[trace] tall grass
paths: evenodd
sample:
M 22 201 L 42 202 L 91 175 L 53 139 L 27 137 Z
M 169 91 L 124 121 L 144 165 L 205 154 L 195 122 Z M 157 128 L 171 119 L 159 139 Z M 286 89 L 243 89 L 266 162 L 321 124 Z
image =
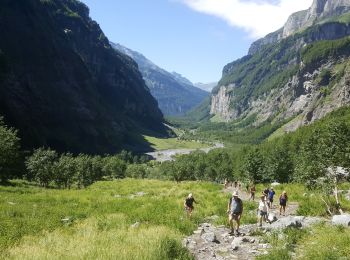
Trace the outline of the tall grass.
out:
M 166 254 L 175 255 L 179 258 L 187 257 L 181 246 L 181 239 L 186 235 L 190 235 L 195 228 L 209 216 L 214 215 L 220 216 L 216 224 L 227 224 L 226 208 L 229 195 L 222 192 L 222 186 L 203 182 L 186 182 L 178 184 L 168 181 L 144 180 L 125 179 L 123 180 L 96 183 L 84 190 L 63 190 L 45 189 L 20 183 L 13 187 L 0 187 L 0 248 L 2 257 L 19 258 L 64 258 L 71 254 L 74 250 L 85 258 L 94 258 L 99 255 L 109 258 L 114 258 L 107 252 L 115 252 L 122 251 L 119 256 L 127 259 L 129 255 L 138 260 L 142 254 L 150 259 L 161 259 Z M 195 210 L 192 219 L 188 219 L 183 208 L 184 199 L 191 191 L 199 203 L 195 206 Z M 248 213 L 243 216 L 242 222 L 248 223 L 253 221 Z M 246 202 L 246 209 L 255 208 L 254 204 Z M 139 228 L 132 229 L 131 225 L 137 222 L 141 223 Z

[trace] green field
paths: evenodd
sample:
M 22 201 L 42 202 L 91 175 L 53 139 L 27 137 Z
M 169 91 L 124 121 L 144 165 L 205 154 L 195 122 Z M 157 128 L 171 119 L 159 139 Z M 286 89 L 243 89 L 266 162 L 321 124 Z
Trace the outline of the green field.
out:
M 12 186 L 0 186 L 0 259 L 117 259 L 175 259 L 191 259 L 191 257 L 181 244 L 182 239 L 196 229 L 199 223 L 207 222 L 209 217 L 215 215 L 219 216 L 215 224 L 226 224 L 226 204 L 230 195 L 222 192 L 222 185 L 213 184 L 204 182 L 183 182 L 178 184 L 170 181 L 124 179 L 124 180 L 100 182 L 96 183 L 84 190 L 65 190 L 45 189 L 20 181 L 12 182 Z M 297 201 L 301 204 L 298 213 L 306 215 L 324 215 L 324 207 L 321 201 L 310 196 L 303 196 L 305 189 L 302 185 L 290 184 L 278 186 L 276 190 L 278 195 L 284 189 L 288 191 L 291 201 Z M 298 249 L 303 254 L 317 255 L 317 250 L 313 250 L 311 245 L 316 242 L 325 244 L 331 237 L 304 235 L 295 232 L 290 235 L 300 237 L 304 243 L 311 246 L 305 249 L 302 243 Z M 192 219 L 188 219 L 183 209 L 183 201 L 190 191 L 200 203 L 195 206 L 194 214 Z M 245 212 L 242 219 L 243 223 L 256 223 L 255 212 L 257 205 L 251 202 L 245 202 Z M 312 232 L 320 232 L 327 229 L 332 236 L 340 234 L 347 242 L 350 236 L 350 231 L 336 232 L 335 228 L 325 228 L 321 227 Z M 270 256 L 276 254 L 279 258 L 283 254 L 282 245 L 276 242 L 275 248 L 270 252 Z M 257 185 L 258 192 L 263 189 L 264 185 Z M 349 210 L 349 202 L 344 209 Z M 346 248 L 342 242 L 342 250 Z
M 179 149 L 197 149 L 211 147 L 209 146 L 211 145 L 200 142 L 194 141 L 180 140 L 176 138 L 160 138 L 149 136 L 144 135 L 145 140 L 150 143 L 151 147 L 157 150 Z
M 138 180 L 127 179 L 119 181 L 99 182 L 83 190 L 63 190 L 45 189 L 28 185 L 22 182 L 17 183 L 13 186 L 0 187 L 0 242 L 1 258 L 32 259 L 52 259 L 73 257 L 81 259 L 114 259 L 117 255 L 119 259 L 172 259 L 176 257 L 180 259 L 188 259 L 187 251 L 182 248 L 181 244 L 182 238 L 196 229 L 198 224 L 204 221 L 206 216 L 219 215 L 218 223 L 222 224 L 226 223 L 226 206 L 228 195 L 221 192 L 222 186 L 208 183 L 186 182 L 179 184 L 167 181 Z M 189 192 L 193 192 L 195 197 L 201 203 L 196 207 L 192 220 L 187 219 L 183 207 L 183 201 Z M 136 221 L 141 224 L 136 228 L 131 227 Z M 254 221 L 246 215 L 244 222 Z M 137 192 L 144 192 L 144 196 L 137 196 Z M 256 208 L 254 204 L 246 207 Z

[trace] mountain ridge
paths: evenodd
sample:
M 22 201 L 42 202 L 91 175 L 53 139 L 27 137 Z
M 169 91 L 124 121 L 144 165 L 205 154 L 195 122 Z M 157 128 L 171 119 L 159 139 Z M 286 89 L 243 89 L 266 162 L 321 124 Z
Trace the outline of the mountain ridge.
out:
M 148 86 L 152 95 L 157 99 L 160 109 L 165 115 L 176 116 L 184 114 L 201 103 L 209 94 L 206 92 L 194 86 L 192 82 L 177 72 L 169 72 L 161 68 L 148 59 L 142 54 L 119 44 L 111 43 L 114 48 L 129 56 L 136 61 L 142 74 L 147 86 Z

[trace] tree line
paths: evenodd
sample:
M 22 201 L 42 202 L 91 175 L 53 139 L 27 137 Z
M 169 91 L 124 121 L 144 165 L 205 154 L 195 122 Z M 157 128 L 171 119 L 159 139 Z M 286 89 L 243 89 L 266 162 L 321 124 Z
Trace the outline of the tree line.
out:
M 220 182 L 227 178 L 231 180 L 239 180 L 246 183 L 266 183 L 276 181 L 283 183 L 292 182 L 304 183 L 311 187 L 315 187 L 319 178 L 327 178 L 327 169 L 338 167 L 350 169 L 350 110 L 343 107 L 311 125 L 299 128 L 296 132 L 283 135 L 272 140 L 266 140 L 258 144 L 248 144 L 240 149 L 220 149 L 212 150 L 207 154 L 201 151 L 197 151 L 191 154 L 178 156 L 175 161 L 160 163 L 149 161 L 147 157 L 134 156 L 131 152 L 124 151 L 117 155 L 93 156 L 83 154 L 73 155 L 69 153 L 61 154 L 49 149 L 40 148 L 34 151 L 30 156 L 24 157 L 20 152 L 19 138 L 15 129 L 5 126 L 1 119 L 0 128 L 0 175 L 2 181 L 13 178 L 22 177 L 46 187 L 51 185 L 61 188 L 69 188 L 73 186 L 80 188 L 86 187 L 96 181 L 129 177 L 134 178 L 152 178 L 173 180 L 178 182 L 186 180 L 200 180 Z

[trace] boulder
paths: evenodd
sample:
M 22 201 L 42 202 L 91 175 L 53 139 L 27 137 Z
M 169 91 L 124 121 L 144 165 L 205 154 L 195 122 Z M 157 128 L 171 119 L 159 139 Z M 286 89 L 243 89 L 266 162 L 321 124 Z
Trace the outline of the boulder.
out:
M 346 214 L 342 215 L 337 215 L 333 216 L 332 220 L 332 224 L 335 225 L 340 225 L 348 227 L 350 226 L 350 215 Z
M 302 227 L 302 223 L 305 217 L 299 216 L 286 216 L 288 217 L 281 218 L 279 219 L 275 222 L 270 225 L 271 228 L 276 229 L 281 229 L 289 227 L 293 227 L 298 228 Z
M 203 239 L 209 242 L 216 242 L 217 240 L 216 236 L 214 232 L 210 232 L 202 234 L 201 238 L 202 236 L 202 240 Z
M 269 212 L 268 219 L 271 223 L 277 221 L 277 218 L 275 213 L 270 213 Z

